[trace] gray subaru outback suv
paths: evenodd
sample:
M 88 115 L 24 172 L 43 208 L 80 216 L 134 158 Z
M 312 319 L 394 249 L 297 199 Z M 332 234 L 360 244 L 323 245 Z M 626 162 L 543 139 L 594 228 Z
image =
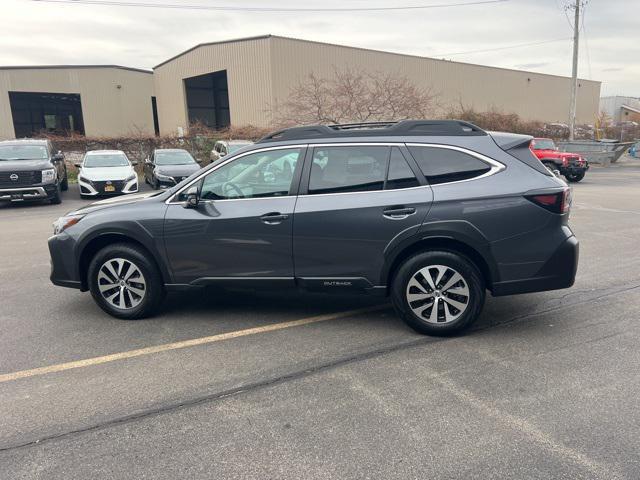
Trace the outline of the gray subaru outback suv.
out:
M 57 220 L 49 245 L 52 261 L 52 283 L 90 291 L 97 304 L 111 315 L 125 319 L 143 318 L 156 310 L 167 291 L 207 286 L 264 288 L 291 286 L 313 291 L 360 292 L 390 296 L 398 313 L 411 327 L 425 334 L 448 335 L 468 327 L 480 314 L 487 289 L 495 296 L 565 288 L 573 285 L 578 262 L 578 242 L 569 227 L 570 190 L 565 183 L 552 175 L 529 150 L 530 136 L 486 132 L 467 122 L 422 120 L 393 123 L 298 127 L 279 131 L 208 166 L 167 191 L 94 203 Z

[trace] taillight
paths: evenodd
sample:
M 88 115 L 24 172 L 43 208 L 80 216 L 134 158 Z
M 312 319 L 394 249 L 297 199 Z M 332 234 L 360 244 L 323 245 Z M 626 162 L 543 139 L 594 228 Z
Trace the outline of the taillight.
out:
M 555 193 L 534 195 L 526 196 L 527 199 L 540 206 L 554 213 L 561 214 L 566 213 L 570 210 L 571 202 L 571 192 L 569 188 L 565 188 L 563 191 Z

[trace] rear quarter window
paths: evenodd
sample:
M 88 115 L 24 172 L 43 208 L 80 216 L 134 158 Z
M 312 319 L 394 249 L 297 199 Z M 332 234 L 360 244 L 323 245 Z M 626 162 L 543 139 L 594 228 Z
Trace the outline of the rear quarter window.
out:
M 416 161 L 420 169 L 431 185 L 471 179 L 478 177 L 490 171 L 492 166 L 475 157 L 466 153 L 447 148 L 423 146 L 409 146 L 408 149 Z

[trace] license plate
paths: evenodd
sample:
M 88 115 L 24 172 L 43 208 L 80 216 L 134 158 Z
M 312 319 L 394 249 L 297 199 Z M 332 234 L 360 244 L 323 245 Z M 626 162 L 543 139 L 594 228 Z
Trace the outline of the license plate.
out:
M 106 185 L 104 189 L 105 192 L 113 192 L 115 191 L 115 187 L 111 185 Z

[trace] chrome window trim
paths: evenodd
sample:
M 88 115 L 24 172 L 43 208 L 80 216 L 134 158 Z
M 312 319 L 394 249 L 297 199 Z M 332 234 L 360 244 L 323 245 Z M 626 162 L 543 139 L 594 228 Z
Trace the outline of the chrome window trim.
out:
M 431 186 L 427 184 L 423 185 L 420 185 L 416 187 L 411 187 L 399 189 L 373 190 L 369 190 L 349 192 L 322 193 L 316 194 L 308 194 L 298 195 L 299 198 L 317 197 L 328 196 L 342 195 L 365 194 L 378 194 L 385 193 L 390 194 L 394 192 L 412 190 L 425 189 L 429 189 Z
M 205 176 L 231 162 L 251 154 L 274 150 L 293 149 L 297 148 L 300 149 L 307 148 L 308 144 L 294 144 L 296 145 L 277 146 L 260 148 L 238 154 L 239 155 L 230 155 L 231 158 L 223 157 L 226 159 L 218 165 L 214 167 L 206 169 L 199 175 L 183 187 L 168 198 L 164 203 L 168 205 L 182 205 L 184 202 L 173 201 L 178 195 L 199 181 Z M 282 195 L 284 196 L 270 197 L 255 197 L 247 198 L 219 199 L 214 201 L 245 200 L 255 200 L 259 199 L 263 200 L 271 198 L 281 198 L 292 197 L 292 195 Z M 205 200 L 202 202 L 210 202 L 215 200 Z
M 404 144 L 408 147 L 412 146 L 423 147 L 441 148 L 444 149 L 455 150 L 469 155 L 489 164 L 491 167 L 489 171 L 481 175 L 468 179 L 432 184 L 428 184 L 433 188 L 448 185 L 477 180 L 491 176 L 500 172 L 506 169 L 506 165 L 478 152 L 462 147 L 442 144 L 420 143 L 415 143 L 413 142 Z
M 215 167 L 206 170 L 166 200 L 165 205 L 182 205 L 183 202 L 171 201 L 177 196 L 205 176 L 230 162 L 251 154 L 274 150 L 301 148 L 334 147 L 349 146 L 385 146 L 408 147 L 412 146 L 448 149 L 462 152 L 478 159 L 491 166 L 489 172 L 473 178 L 435 184 L 427 184 L 414 187 L 396 189 L 330 193 L 297 195 L 299 198 L 324 196 L 381 193 L 430 188 L 477 180 L 496 174 L 506 169 L 504 164 L 482 154 L 466 148 L 452 145 L 443 144 L 408 142 L 354 142 L 312 143 L 267 147 L 252 150 L 226 159 Z M 235 200 L 258 200 L 279 199 L 291 197 L 295 197 L 295 195 L 283 195 L 283 196 L 209 200 L 203 200 L 202 203 Z

